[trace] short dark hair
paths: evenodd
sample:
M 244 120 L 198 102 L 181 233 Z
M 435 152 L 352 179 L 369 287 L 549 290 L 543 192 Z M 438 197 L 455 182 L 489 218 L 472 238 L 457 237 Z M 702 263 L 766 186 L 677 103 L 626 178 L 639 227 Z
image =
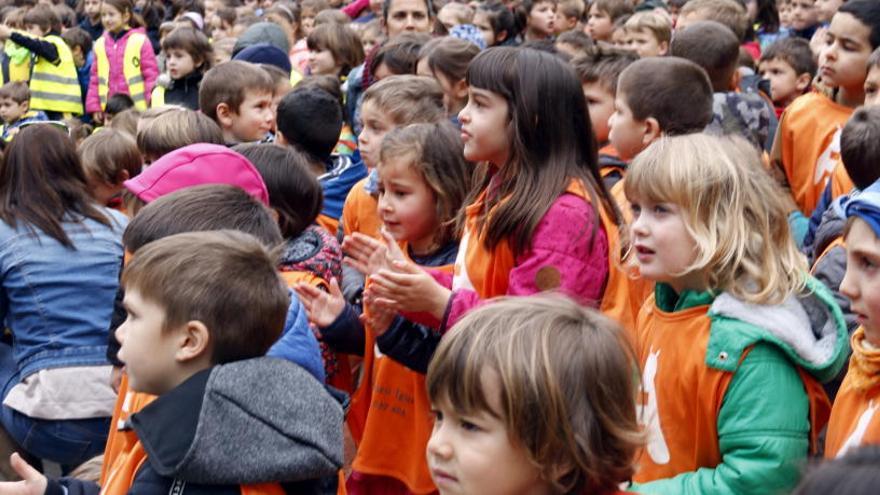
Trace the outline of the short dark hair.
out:
M 339 138 L 343 123 L 342 111 L 338 100 L 325 91 L 315 88 L 295 89 L 283 97 L 277 108 L 277 128 L 288 143 L 307 155 L 311 161 L 324 163 L 328 160 Z
M 565 43 L 573 46 L 582 52 L 585 52 L 591 49 L 594 45 L 592 39 L 582 31 L 578 30 L 571 30 L 561 33 L 556 39 L 556 43 Z
M 210 69 L 213 59 L 213 49 L 209 40 L 205 34 L 198 30 L 190 27 L 183 26 L 176 28 L 163 38 L 162 43 L 162 50 L 166 52 L 172 49 L 179 49 L 188 53 L 193 59 L 197 68 L 203 71 Z
M 233 112 L 238 113 L 248 91 L 260 91 L 272 94 L 276 88 L 274 82 L 267 72 L 257 65 L 246 62 L 233 60 L 219 64 L 206 72 L 199 89 L 199 107 L 202 112 L 213 120 L 217 120 L 217 106 L 222 103 L 226 103 Z
M 355 67 L 361 64 L 364 60 L 363 46 L 357 33 L 347 26 L 334 23 L 328 23 L 316 26 L 307 38 L 307 49 L 317 51 L 326 50 L 330 51 L 335 61 L 340 67 L 340 75 L 346 75 Z
M 797 37 L 788 37 L 774 42 L 762 53 L 760 61 L 762 62 L 777 59 L 782 61 L 791 66 L 797 75 L 808 73 L 811 78 L 816 75 L 817 68 L 817 64 L 814 58 L 809 42 L 805 39 Z
M 850 495 L 867 495 L 876 493 L 877 487 L 880 482 L 880 470 L 876 469 L 880 461 L 880 446 L 874 445 L 867 445 L 852 451 L 841 458 L 825 460 L 821 465 L 807 473 L 793 495 L 822 495 L 832 493 L 840 493 Z
M 863 107 L 854 112 L 842 130 L 840 138 L 841 157 L 845 168 L 854 185 L 860 189 L 865 189 L 880 178 L 880 107 L 875 106 L 871 107 Z
M 30 100 L 30 92 L 27 83 L 19 81 L 14 81 L 4 84 L 0 89 L 0 99 L 11 99 L 18 104 L 26 102 Z
M 289 292 L 276 268 L 276 256 L 254 237 L 239 231 L 221 230 L 209 232 L 175 234 L 144 246 L 124 269 L 122 283 L 126 290 L 136 289 L 144 299 L 153 302 L 165 310 L 164 330 L 172 329 L 193 320 L 201 321 L 210 331 L 211 363 L 220 364 L 262 356 L 282 333 L 290 302 Z
M 703 68 L 691 61 L 677 57 L 648 57 L 634 62 L 621 73 L 618 83 L 618 92 L 625 93 L 627 105 L 636 119 L 644 120 L 650 117 L 657 119 L 661 129 L 666 135 L 679 135 L 700 132 L 713 120 L 713 90 L 708 76 Z
M 619 76 L 627 67 L 639 59 L 635 52 L 614 47 L 598 45 L 587 51 L 585 55 L 574 58 L 571 63 L 582 83 L 593 83 L 597 82 L 610 91 L 611 94 L 616 94 Z
M 846 13 L 851 15 L 870 29 L 869 41 L 872 48 L 877 48 L 880 44 L 880 4 L 874 0 L 849 0 L 839 7 L 838 13 Z
M 129 95 L 122 93 L 116 93 L 109 97 L 105 109 L 105 113 L 111 116 L 114 116 L 125 111 L 126 110 L 134 108 L 135 105 L 133 99 Z
M 633 4 L 628 0 L 597 0 L 592 3 L 596 6 L 597 10 L 604 12 L 608 15 L 612 22 L 616 21 L 626 16 L 630 16 L 634 11 Z
M 60 23 L 60 21 L 55 11 L 48 5 L 42 4 L 38 4 L 27 10 L 23 19 L 24 26 L 35 25 L 39 26 L 42 30 L 47 31 L 51 30 Z
M 252 163 L 263 178 L 269 195 L 269 204 L 279 215 L 278 222 L 283 238 L 295 238 L 316 221 L 323 204 L 323 190 L 317 179 L 310 170 L 306 157 L 293 149 L 266 143 L 250 143 L 237 145 L 234 150 L 240 153 Z
M 92 49 L 93 41 L 89 33 L 80 27 L 76 26 L 65 30 L 60 36 L 71 49 L 78 46 L 84 54 L 82 55 L 87 55 Z
M 420 51 L 425 44 L 431 40 L 431 36 L 426 33 L 412 33 L 406 32 L 386 41 L 376 52 L 369 64 L 369 73 L 374 74 L 380 65 L 385 64 L 391 73 L 396 75 L 407 74 L 415 74 Z
M 671 55 L 693 61 L 704 69 L 709 77 L 715 92 L 725 92 L 729 90 L 732 77 L 737 68 L 739 56 L 739 41 L 734 32 L 724 25 L 715 21 L 699 21 L 676 33 L 671 42 L 670 51 Z
M 125 249 L 134 254 L 148 243 L 172 235 L 185 232 L 199 232 L 226 229 L 238 230 L 254 236 L 267 246 L 272 247 L 279 245 L 283 239 L 276 223 L 265 205 L 238 187 L 222 184 L 209 184 L 182 189 L 160 197 L 143 207 L 127 226 L 122 239 Z

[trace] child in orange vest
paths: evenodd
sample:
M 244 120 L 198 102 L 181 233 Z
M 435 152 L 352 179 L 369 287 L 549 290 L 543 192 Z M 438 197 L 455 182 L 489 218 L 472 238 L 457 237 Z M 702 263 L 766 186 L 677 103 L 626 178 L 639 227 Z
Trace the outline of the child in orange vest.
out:
M 785 492 L 796 485 L 811 445 L 827 420 L 829 404 L 820 383 L 834 377 L 845 361 L 846 331 L 841 313 L 827 289 L 806 274 L 806 266 L 792 239 L 782 196 L 762 168 L 757 150 L 741 138 L 696 134 L 666 138 L 652 144 L 633 161 L 626 179 L 626 193 L 632 205 L 631 250 L 643 277 L 656 282 L 654 295 L 643 307 L 637 322 L 637 351 L 643 371 L 640 416 L 649 440 L 638 462 L 634 491 L 656 494 L 741 494 Z
M 338 283 L 342 276 L 342 251 L 336 238 L 315 222 L 322 207 L 322 193 L 320 184 L 309 169 L 309 162 L 304 155 L 287 146 L 283 147 L 272 144 L 243 144 L 233 148 L 252 163 L 262 177 L 269 193 L 269 206 L 277 216 L 284 243 L 280 258 L 280 268 L 282 276 L 291 288 L 301 282 L 327 292 L 333 279 Z M 336 353 L 317 335 L 321 344 L 327 383 L 348 393 L 354 392 L 351 367 L 346 355 Z
M 115 335 L 122 345 L 118 356 L 125 364 L 131 390 L 159 397 L 129 418 L 128 425 L 146 452 L 146 461 L 141 463 L 126 492 L 150 494 L 179 493 L 224 495 L 251 494 L 316 493 L 326 477 L 334 480 L 342 461 L 342 407 L 309 372 L 289 361 L 261 357 L 282 332 L 290 298 L 277 273 L 273 256 L 257 238 L 238 231 L 221 231 L 175 234 L 143 247 L 125 268 L 122 278 L 128 317 Z M 51 481 L 13 454 L 12 465 L 24 481 L 0 484 L 2 492 L 58 494 L 72 492 L 96 495 L 101 488 L 96 483 L 69 478 Z M 223 285 L 203 283 L 207 279 L 225 278 Z
M 873 50 L 880 46 L 880 4 L 872 0 L 853 0 L 843 4 L 833 18 L 826 34 L 826 40 L 819 57 L 819 73 L 822 85 L 827 88 L 828 92 L 815 91 L 794 100 L 782 115 L 771 154 L 771 160 L 781 181 L 788 187 L 797 209 L 808 217 L 812 214 L 839 158 L 839 138 L 840 130 L 855 108 L 861 105 L 865 99 L 864 86 L 867 70 L 867 61 Z
M 599 306 L 611 270 L 609 240 L 616 233 L 619 215 L 599 175 L 594 141 L 583 138 L 592 132 L 580 82 L 568 66 L 548 53 L 497 46 L 478 55 L 468 69 L 469 101 L 459 115 L 466 159 L 484 163 L 478 170 L 478 181 L 458 219 L 465 228 L 453 274 L 427 273 L 411 264 L 401 263 L 372 275 L 371 291 L 382 306 L 430 321 L 444 330 L 486 299 L 502 295 L 522 295 L 558 289 L 584 303 Z
M 856 322 L 860 325 L 851 338 L 852 354 L 848 371 L 835 400 L 826 438 L 825 456 L 829 458 L 839 457 L 862 445 L 880 444 L 880 414 L 876 413 L 880 405 L 880 301 L 878 289 L 878 276 L 875 263 L 880 262 L 880 184 L 876 182 L 863 191 L 855 193 L 843 206 L 847 219 L 846 229 L 844 235 L 847 253 L 846 274 L 840 286 L 841 293 L 850 299 L 852 312 L 856 315 Z
M 613 145 L 609 140 L 609 120 L 614 111 L 619 75 L 630 65 L 639 58 L 632 51 L 599 46 L 572 60 L 572 64 L 581 81 L 583 92 L 587 102 L 595 138 L 599 147 L 599 157 L 600 173 L 609 189 L 625 175 L 627 161 L 621 159 Z
M 358 345 L 363 356 L 362 382 L 354 396 L 348 422 L 359 447 L 347 488 L 349 494 L 374 493 L 402 493 L 425 494 L 435 491 L 423 454 L 430 432 L 429 402 L 425 392 L 424 374 L 440 336 L 435 329 L 414 323 L 367 303 L 365 310 L 367 329 L 362 328 L 353 309 L 345 303 L 337 285 L 332 283 L 329 295 L 311 286 L 299 284 L 297 290 L 310 315 L 326 342 L 338 342 L 340 347 L 352 348 Z M 449 269 L 455 260 L 460 235 L 453 219 L 463 203 L 471 181 L 472 167 L 464 161 L 459 133 L 450 122 L 415 124 L 393 130 L 384 137 L 378 163 L 379 185 L 378 213 L 382 219 L 393 259 L 410 259 L 419 266 Z M 368 276 L 377 268 L 358 263 L 353 263 Z
M 427 386 L 435 424 L 427 449 L 428 464 L 440 494 L 521 495 L 543 493 L 606 495 L 620 494 L 618 486 L 633 476 L 636 451 L 644 439 L 638 428 L 635 406 L 634 357 L 624 332 L 609 320 L 562 296 L 537 295 L 528 297 L 509 297 L 490 303 L 468 314 L 444 337 L 428 370 Z

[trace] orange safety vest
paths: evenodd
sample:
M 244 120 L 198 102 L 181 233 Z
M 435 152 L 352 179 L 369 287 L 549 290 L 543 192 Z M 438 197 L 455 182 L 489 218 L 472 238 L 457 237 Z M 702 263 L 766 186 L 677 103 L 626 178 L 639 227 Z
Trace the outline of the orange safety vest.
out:
M 703 467 L 713 468 L 722 462 L 717 431 L 717 418 L 734 373 L 712 368 L 705 363 L 712 322 L 708 314 L 709 305 L 696 306 L 675 312 L 667 312 L 657 308 L 652 295 L 642 308 L 638 318 L 638 342 L 636 347 L 643 375 L 639 409 L 648 433 L 648 442 L 639 456 L 639 469 L 633 480 L 639 483 L 669 478 L 684 472 L 691 472 Z M 819 432 L 827 422 L 829 410 L 828 400 L 821 385 L 804 370 L 797 368 L 807 394 L 810 408 L 811 446 L 814 451 Z M 745 359 L 751 346 L 740 355 L 741 360 Z
M 350 235 L 356 232 L 375 238 L 380 238 L 380 232 L 383 225 L 378 213 L 378 203 L 377 198 L 367 192 L 364 188 L 368 178 L 364 178 L 353 186 L 348 195 L 344 204 L 343 211 L 342 222 L 345 234 Z
M 129 390 L 127 375 L 123 374 L 118 396 L 112 418 L 110 431 L 104 453 L 100 482 L 102 495 L 124 495 L 128 493 L 138 472 L 148 457 L 146 452 L 134 431 L 122 429 L 131 415 L 141 410 L 157 398 L 153 395 L 136 392 Z M 241 495 L 284 495 L 284 491 L 278 483 L 241 485 Z
M 866 389 L 858 389 L 853 385 L 852 372 L 848 372 L 842 383 L 834 402 L 826 436 L 825 453 L 826 458 L 840 457 L 861 445 L 880 444 L 880 386 L 880 379 Z
M 783 114 L 779 127 L 777 143 L 778 149 L 774 148 L 774 158 L 781 161 L 794 201 L 803 214 L 809 217 L 815 208 L 840 157 L 840 131 L 854 110 L 838 104 L 823 94 L 814 92 L 802 96 L 793 101 Z
M 358 445 L 358 450 L 352 466 L 356 471 L 371 475 L 388 476 L 403 482 L 411 492 L 418 494 L 428 494 L 436 491 L 428 469 L 425 453 L 432 431 L 433 421 L 430 415 L 431 404 L 427 394 L 425 375 L 420 374 L 381 354 L 375 342 L 375 337 L 371 329 L 367 327 L 364 358 L 362 369 L 364 379 L 353 397 L 349 413 L 349 426 Z M 452 265 L 438 268 L 443 271 L 452 271 Z
M 850 194 L 855 187 L 844 166 L 842 160 L 839 159 L 836 164 L 831 176 L 831 192 L 832 200 L 844 195 Z

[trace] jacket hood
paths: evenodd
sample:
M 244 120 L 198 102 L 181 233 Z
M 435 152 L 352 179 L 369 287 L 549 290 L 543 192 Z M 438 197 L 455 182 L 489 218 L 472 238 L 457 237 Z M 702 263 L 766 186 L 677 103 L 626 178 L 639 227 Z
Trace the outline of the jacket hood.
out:
M 303 481 L 336 475 L 343 462 L 343 408 L 321 384 L 302 368 L 285 360 L 264 357 L 220 365 L 198 373 L 133 416 L 131 422 L 148 455 L 151 466 L 162 476 L 203 484 L 242 484 Z
M 833 378 L 844 364 L 847 355 L 843 351 L 848 343 L 846 327 L 841 310 L 834 302 L 831 294 L 821 283 L 808 277 L 806 289 L 803 294 L 790 296 L 780 305 L 763 305 L 751 303 L 738 299 L 728 293 L 723 293 L 716 297 L 708 312 L 713 319 L 730 319 L 739 321 L 729 326 L 741 337 L 740 342 L 744 345 L 751 345 L 760 341 L 776 344 L 796 365 L 811 373 L 819 381 L 825 382 Z
M 846 199 L 846 195 L 835 200 L 826 210 L 823 214 L 819 226 L 817 227 L 812 248 L 810 255 L 810 264 L 813 265 L 817 259 L 821 256 L 829 244 L 842 235 L 846 222 L 842 207 L 842 200 Z

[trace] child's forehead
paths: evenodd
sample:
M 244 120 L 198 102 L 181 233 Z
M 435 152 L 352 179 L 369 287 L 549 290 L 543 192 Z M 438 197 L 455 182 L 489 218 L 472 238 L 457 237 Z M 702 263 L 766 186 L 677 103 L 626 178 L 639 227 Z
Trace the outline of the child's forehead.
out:
M 846 232 L 845 239 L 848 249 L 865 253 L 874 254 L 880 257 L 880 238 L 872 225 L 867 219 L 854 215 Z M 880 229 L 880 217 L 872 220 Z

